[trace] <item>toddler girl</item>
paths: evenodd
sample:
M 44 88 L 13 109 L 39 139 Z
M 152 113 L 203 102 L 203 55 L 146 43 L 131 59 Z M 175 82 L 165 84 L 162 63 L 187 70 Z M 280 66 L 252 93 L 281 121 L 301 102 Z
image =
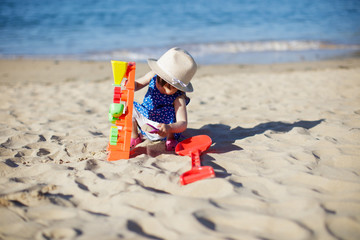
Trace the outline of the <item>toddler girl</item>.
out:
M 166 148 L 169 152 L 174 150 L 181 132 L 185 131 L 187 127 L 187 113 L 186 106 L 190 101 L 185 92 L 192 92 L 193 88 L 190 82 L 197 69 L 197 65 L 189 53 L 182 49 L 178 48 L 171 48 L 157 60 L 153 59 L 148 59 L 148 64 L 152 71 L 149 72 L 144 76 L 136 80 L 135 85 L 135 91 L 139 90 L 148 85 L 148 90 L 145 96 L 142 105 L 134 101 L 133 118 L 133 125 L 131 143 L 131 148 L 142 142 L 141 136 L 138 132 L 138 126 L 143 136 L 153 141 L 166 139 Z

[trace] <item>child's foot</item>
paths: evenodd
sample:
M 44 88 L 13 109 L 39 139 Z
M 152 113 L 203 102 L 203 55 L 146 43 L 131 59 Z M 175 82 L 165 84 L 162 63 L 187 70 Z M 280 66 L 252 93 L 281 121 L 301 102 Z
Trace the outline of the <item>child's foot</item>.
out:
M 131 138 L 130 147 L 130 149 L 132 149 L 136 147 L 136 146 L 142 142 L 141 136 L 139 134 L 137 138 Z
M 174 139 L 168 139 L 165 144 L 166 146 L 166 150 L 169 151 L 174 151 L 176 146 L 178 143 L 178 141 Z

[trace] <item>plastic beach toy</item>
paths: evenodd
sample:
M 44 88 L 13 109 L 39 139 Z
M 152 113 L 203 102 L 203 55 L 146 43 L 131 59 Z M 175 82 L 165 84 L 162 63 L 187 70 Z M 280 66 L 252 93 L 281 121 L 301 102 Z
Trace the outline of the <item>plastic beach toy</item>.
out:
M 182 156 L 190 156 L 192 161 L 192 169 L 184 173 L 180 177 L 180 184 L 184 185 L 203 179 L 208 178 L 216 176 L 215 175 L 213 168 L 209 166 L 201 166 L 201 162 L 200 157 L 201 153 L 205 151 L 209 148 L 212 143 L 212 141 L 210 137 L 206 135 L 200 135 L 191 137 L 181 142 L 176 146 L 175 151 L 178 154 Z
M 114 89 L 113 102 L 110 106 L 108 117 L 110 122 L 117 126 L 111 126 L 109 143 L 107 149 L 109 152 L 107 160 L 111 161 L 123 159 L 128 159 L 130 156 L 130 148 L 132 125 L 133 100 L 134 96 L 135 76 L 136 64 L 132 62 L 111 61 L 114 79 Z

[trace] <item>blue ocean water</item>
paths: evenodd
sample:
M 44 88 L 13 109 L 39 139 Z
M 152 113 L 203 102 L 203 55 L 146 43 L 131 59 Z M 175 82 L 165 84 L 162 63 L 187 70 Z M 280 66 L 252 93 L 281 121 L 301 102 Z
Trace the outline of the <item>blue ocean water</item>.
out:
M 149 57 L 158 57 L 170 47 L 179 46 L 189 50 L 199 63 L 242 63 L 294 61 L 329 57 L 360 51 L 360 0 L 201 0 L 134 0 L 130 1 L 114 0 L 0 0 L 0 57 L 28 57 L 75 58 L 97 60 L 117 59 L 121 60 L 144 61 Z

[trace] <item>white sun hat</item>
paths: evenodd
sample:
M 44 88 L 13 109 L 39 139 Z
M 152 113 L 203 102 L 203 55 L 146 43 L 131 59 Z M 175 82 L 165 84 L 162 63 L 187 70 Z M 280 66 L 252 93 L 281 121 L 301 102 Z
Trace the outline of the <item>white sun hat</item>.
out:
M 197 65 L 191 55 L 187 51 L 177 47 L 172 48 L 162 55 L 158 60 L 154 59 L 148 59 L 148 63 L 150 68 L 158 75 L 167 82 L 176 88 L 182 91 L 187 92 L 192 92 L 193 90 L 192 84 L 190 82 L 192 78 L 195 74 L 197 69 Z

